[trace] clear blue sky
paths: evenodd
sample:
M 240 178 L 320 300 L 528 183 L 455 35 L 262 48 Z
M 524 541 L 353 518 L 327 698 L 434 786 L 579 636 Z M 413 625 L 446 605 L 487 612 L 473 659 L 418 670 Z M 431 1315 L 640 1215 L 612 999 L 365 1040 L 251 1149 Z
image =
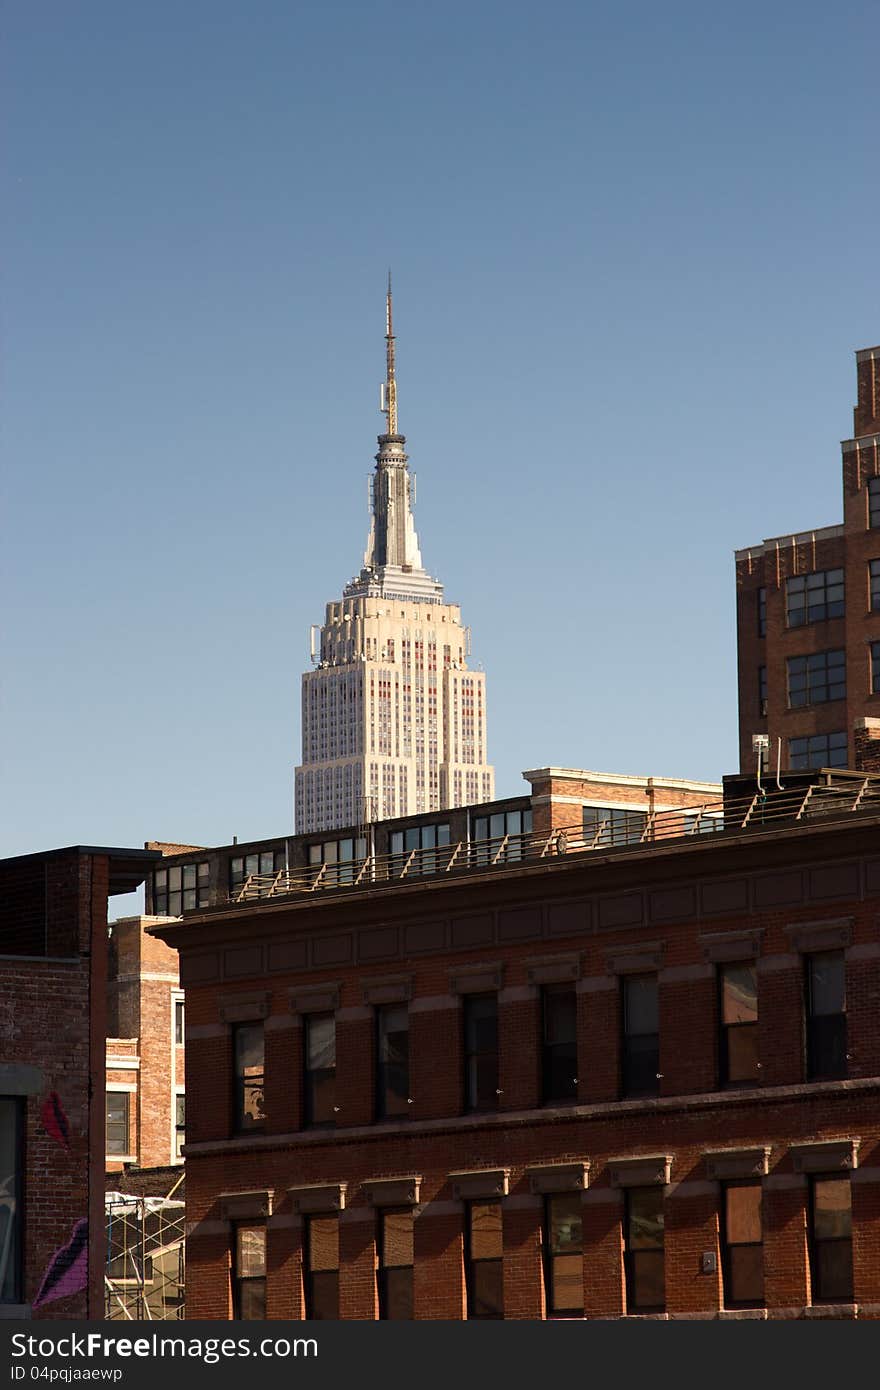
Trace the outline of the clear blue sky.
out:
M 841 519 L 839 440 L 851 434 L 856 349 L 880 342 L 876 96 L 880 14 L 874 0 L 694 3 L 294 3 L 290 0 L 8 1 L 3 10 L 3 471 L 2 854 L 79 842 L 137 845 L 152 837 L 213 844 L 286 832 L 292 827 L 292 769 L 299 756 L 299 675 L 308 663 L 308 629 L 361 563 L 383 361 L 384 273 L 394 271 L 401 421 L 418 481 L 417 521 L 425 563 L 461 605 L 489 683 L 489 740 L 499 796 L 524 790 L 520 770 L 546 763 L 714 780 L 737 765 L 733 548 Z

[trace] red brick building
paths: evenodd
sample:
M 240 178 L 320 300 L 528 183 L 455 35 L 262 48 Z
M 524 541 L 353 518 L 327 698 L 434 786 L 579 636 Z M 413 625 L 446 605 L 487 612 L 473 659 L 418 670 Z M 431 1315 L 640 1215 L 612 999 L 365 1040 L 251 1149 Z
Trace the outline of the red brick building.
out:
M 707 827 L 698 811 L 667 813 L 638 844 L 545 831 L 420 851 L 412 877 L 391 857 L 284 873 L 151 931 L 179 951 L 187 1004 L 188 1131 L 187 1135 L 188 1317 L 460 1319 L 466 1317 L 877 1317 L 880 1313 L 880 814 L 844 784 L 748 810 L 731 805 Z
M 842 441 L 844 524 L 770 539 L 736 552 L 740 765 L 742 772 L 756 769 L 753 735 L 768 735 L 768 767 L 797 770 L 829 766 L 880 771 L 880 346 L 856 352 L 858 402 L 854 412 L 853 438 Z
M 142 850 L 78 846 L 0 860 L 0 1316 L 27 1318 L 42 1284 L 45 1300 L 32 1315 L 71 1318 L 101 1317 L 104 1305 L 104 1067 L 106 1023 L 108 897 L 133 891 L 143 881 L 156 855 Z M 47 1298 L 60 1287 L 57 1280 L 44 1283 L 54 1253 L 72 1242 L 86 1251 L 88 1285 L 59 1298 Z

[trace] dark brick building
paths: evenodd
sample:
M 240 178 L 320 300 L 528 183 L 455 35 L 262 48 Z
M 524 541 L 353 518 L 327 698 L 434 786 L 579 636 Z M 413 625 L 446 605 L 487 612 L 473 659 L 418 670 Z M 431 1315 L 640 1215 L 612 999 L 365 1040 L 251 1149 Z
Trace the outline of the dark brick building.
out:
M 601 843 L 584 817 L 584 834 L 536 833 L 422 850 L 406 875 L 393 857 L 280 873 L 232 901 L 185 910 L 182 921 L 151 929 L 180 952 L 187 1007 L 187 1121 L 188 1317 L 472 1317 L 880 1317 L 880 789 L 867 798 L 832 776 L 811 793 L 708 813 L 668 812 L 637 842 Z
M 770 539 L 736 552 L 740 759 L 741 771 L 756 769 L 753 735 L 769 736 L 768 767 L 797 770 L 828 766 L 880 771 L 880 346 L 856 352 L 858 403 L 854 411 L 853 438 L 842 441 L 844 524 Z
M 54 1253 L 72 1241 L 85 1245 L 89 1285 L 56 1300 L 44 1286 L 44 1302 L 33 1316 L 80 1318 L 101 1316 L 103 1311 L 104 1143 L 104 1062 L 106 1029 L 107 897 L 131 892 L 141 884 L 156 854 L 140 850 L 78 846 L 0 860 L 0 1317 L 29 1317 Z

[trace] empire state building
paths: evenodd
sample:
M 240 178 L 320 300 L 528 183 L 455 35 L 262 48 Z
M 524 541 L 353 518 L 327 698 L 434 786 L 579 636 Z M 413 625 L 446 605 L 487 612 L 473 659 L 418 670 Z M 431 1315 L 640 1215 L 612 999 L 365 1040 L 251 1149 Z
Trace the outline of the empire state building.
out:
M 491 800 L 494 795 L 494 769 L 487 763 L 485 674 L 468 668 L 469 638 L 458 605 L 445 603 L 443 586 L 423 568 L 412 508 L 412 484 L 403 435 L 399 433 L 390 275 L 386 303 L 386 377 L 379 406 L 387 419 L 387 433 L 380 434 L 372 483 L 370 531 L 362 570 L 344 587 L 341 599 L 328 603 L 319 643 L 313 644 L 314 667 L 302 676 L 302 764 L 295 769 L 295 814 L 298 833 L 333 829 Z

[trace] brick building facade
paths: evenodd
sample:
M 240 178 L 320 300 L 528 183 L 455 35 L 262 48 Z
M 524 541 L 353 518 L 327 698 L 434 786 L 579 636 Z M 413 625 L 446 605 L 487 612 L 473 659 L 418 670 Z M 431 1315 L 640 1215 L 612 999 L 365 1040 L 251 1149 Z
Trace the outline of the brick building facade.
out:
M 874 772 L 880 765 L 880 378 L 880 346 L 856 352 L 858 402 L 854 411 L 853 437 L 842 442 L 844 523 L 772 539 L 736 552 L 740 765 L 742 772 L 756 769 L 753 735 L 769 736 L 769 768 L 799 770 L 830 765 Z
M 143 880 L 156 855 L 140 850 L 80 846 L 0 860 L 0 1316 L 29 1317 L 54 1253 L 73 1241 L 85 1245 L 83 1222 L 88 1222 L 88 1285 L 57 1299 L 47 1297 L 54 1289 L 44 1285 L 45 1302 L 32 1312 L 34 1317 L 100 1317 L 103 1309 L 104 1077 L 106 1018 L 108 896 L 133 891 Z
M 877 1317 L 880 1313 L 880 868 L 877 808 L 831 808 L 817 800 L 759 824 L 733 813 L 707 837 L 696 818 L 653 842 L 567 846 L 545 855 L 543 836 L 531 836 L 512 857 L 433 866 L 408 882 L 335 882 L 318 891 L 293 878 L 276 895 L 198 909 L 151 931 L 179 951 L 186 992 L 190 1102 L 187 1143 L 188 1316 L 219 1319 L 237 1316 L 456 1319 L 467 1317 Z

